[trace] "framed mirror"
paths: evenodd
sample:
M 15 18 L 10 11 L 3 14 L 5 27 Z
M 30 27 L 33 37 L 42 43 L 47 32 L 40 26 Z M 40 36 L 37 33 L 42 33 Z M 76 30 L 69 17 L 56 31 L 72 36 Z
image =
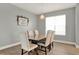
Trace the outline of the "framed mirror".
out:
M 22 26 L 28 26 L 29 22 L 29 18 L 22 16 L 17 16 L 17 25 Z

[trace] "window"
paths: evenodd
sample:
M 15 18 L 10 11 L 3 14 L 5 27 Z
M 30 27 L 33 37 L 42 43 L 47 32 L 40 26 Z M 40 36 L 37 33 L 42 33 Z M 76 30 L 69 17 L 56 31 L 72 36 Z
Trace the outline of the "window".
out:
M 55 31 L 55 34 L 58 35 L 66 35 L 66 15 L 65 14 L 63 15 L 54 16 L 50 17 L 46 17 L 46 33 L 47 31 L 47 30 L 51 30 Z

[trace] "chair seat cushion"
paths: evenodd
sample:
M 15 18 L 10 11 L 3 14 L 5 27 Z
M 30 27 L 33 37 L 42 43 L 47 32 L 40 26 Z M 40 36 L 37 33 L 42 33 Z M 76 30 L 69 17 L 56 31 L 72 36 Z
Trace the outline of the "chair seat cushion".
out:
M 29 51 L 30 51 L 38 47 L 36 44 L 30 44 L 30 48 Z
M 28 50 L 26 50 L 26 48 L 23 50 L 30 51 L 38 47 L 38 45 L 30 43 Z

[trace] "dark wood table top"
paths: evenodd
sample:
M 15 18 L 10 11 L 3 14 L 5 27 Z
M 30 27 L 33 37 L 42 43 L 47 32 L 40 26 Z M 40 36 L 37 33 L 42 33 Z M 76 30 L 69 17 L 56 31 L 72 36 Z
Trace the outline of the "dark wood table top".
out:
M 42 34 L 41 34 L 37 37 L 39 38 L 31 38 L 28 40 L 39 41 L 43 39 L 47 37 L 46 36 Z

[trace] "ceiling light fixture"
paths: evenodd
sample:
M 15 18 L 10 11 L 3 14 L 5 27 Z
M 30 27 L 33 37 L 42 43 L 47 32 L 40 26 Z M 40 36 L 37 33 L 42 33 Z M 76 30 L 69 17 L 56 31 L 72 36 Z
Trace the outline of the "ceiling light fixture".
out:
M 42 13 L 40 16 L 41 21 L 42 20 L 46 18 L 45 17 Z

